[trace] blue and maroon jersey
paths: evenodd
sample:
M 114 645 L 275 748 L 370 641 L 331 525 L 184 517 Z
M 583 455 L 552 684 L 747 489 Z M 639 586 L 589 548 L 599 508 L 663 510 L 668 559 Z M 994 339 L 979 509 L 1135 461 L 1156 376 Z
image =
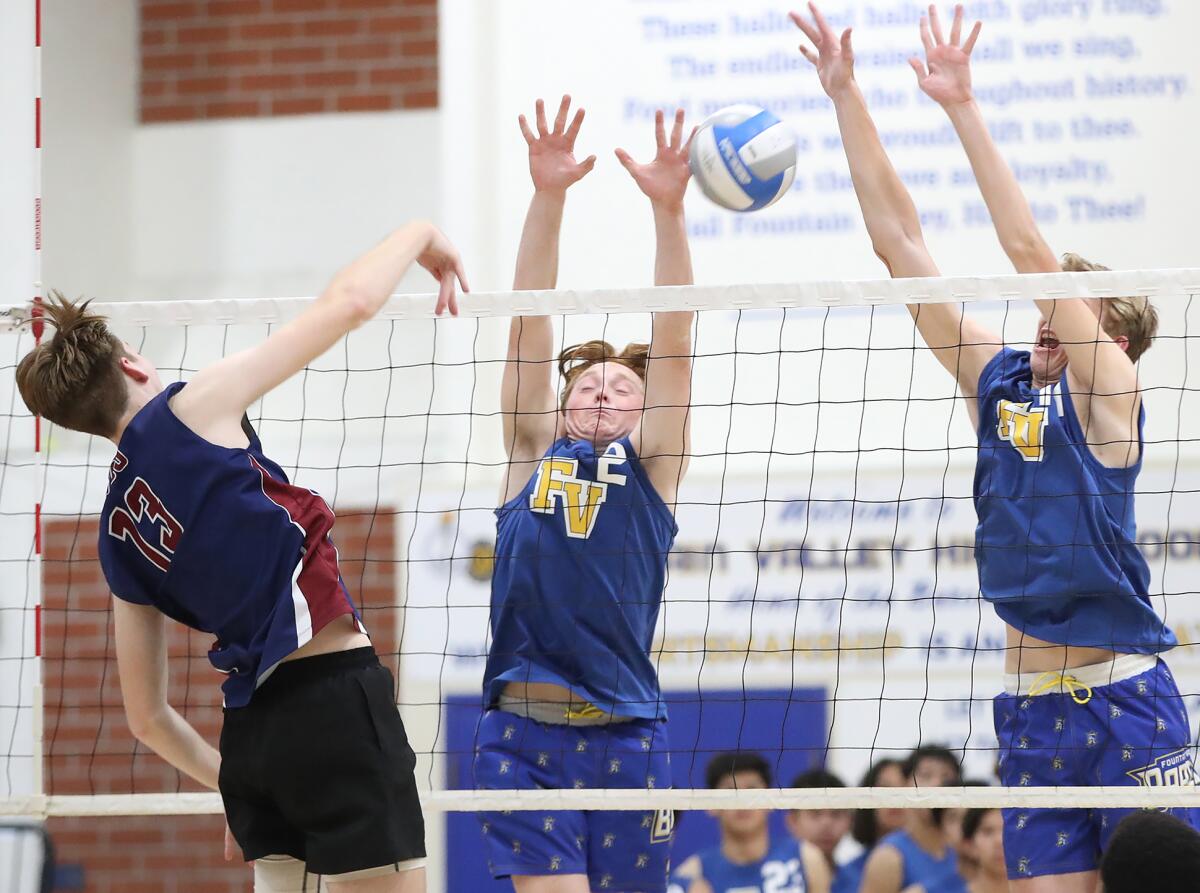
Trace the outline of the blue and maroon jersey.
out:
M 357 613 L 339 574 L 337 552 L 330 535 L 335 515 L 318 493 L 290 484 L 283 470 L 263 454 L 259 438 L 247 424 L 248 447 L 235 449 L 217 446 L 197 435 L 175 416 L 168 401 L 186 385 L 177 381 L 148 403 L 128 424 L 111 467 L 99 534 L 99 558 L 110 589 L 122 601 L 151 606 L 189 627 L 217 637 L 208 657 L 215 668 L 229 676 L 223 687 L 226 707 L 246 706 L 256 688 L 280 662 L 337 617 Z

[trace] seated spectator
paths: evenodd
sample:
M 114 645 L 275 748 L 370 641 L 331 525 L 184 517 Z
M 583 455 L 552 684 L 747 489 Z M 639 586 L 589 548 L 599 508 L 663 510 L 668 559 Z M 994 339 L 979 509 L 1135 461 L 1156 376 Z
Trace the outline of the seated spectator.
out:
M 754 809 L 712 810 L 719 826 L 721 841 L 719 846 L 696 854 L 683 861 L 671 878 L 672 888 L 687 893 L 765 893 L 769 891 L 794 890 L 810 893 L 830 893 L 830 875 L 823 856 L 813 845 L 790 838 L 772 842 L 768 824 L 769 810 Z M 771 786 L 770 767 L 758 754 L 738 752 L 716 755 L 706 768 L 706 784 L 711 789 L 765 789 Z
M 955 834 L 947 830 L 944 812 L 940 809 L 916 808 L 906 810 L 905 827 L 884 837 L 868 857 L 859 893 L 898 893 L 915 887 L 926 893 L 967 893 L 966 883 L 959 871 L 955 845 Z M 923 746 L 913 751 L 905 761 L 902 770 L 909 784 L 916 787 L 931 787 L 962 784 L 961 766 L 952 752 L 943 747 Z
M 1000 809 L 967 809 L 961 819 L 961 841 L 959 845 L 960 871 L 966 879 L 969 893 L 1008 893 L 1009 887 L 1003 845 L 1003 821 Z
M 852 820 L 852 811 L 848 809 L 837 809 L 823 808 L 819 809 L 789 810 L 786 817 L 788 828 L 796 838 L 814 845 L 821 853 L 834 878 L 833 889 L 838 890 L 838 869 L 834 852 L 849 832 Z M 842 788 L 846 786 L 838 776 L 824 769 L 810 769 L 796 777 L 791 784 L 791 788 Z M 856 885 L 853 892 L 857 893 Z
M 881 838 L 904 827 L 905 810 L 893 808 L 859 809 L 854 811 L 851 827 L 851 835 L 863 848 L 863 853 L 840 866 L 833 882 L 833 893 L 859 893 L 867 858 Z M 902 771 L 902 761 L 893 758 L 883 758 L 876 761 L 860 780 L 860 787 L 901 787 L 909 785 Z

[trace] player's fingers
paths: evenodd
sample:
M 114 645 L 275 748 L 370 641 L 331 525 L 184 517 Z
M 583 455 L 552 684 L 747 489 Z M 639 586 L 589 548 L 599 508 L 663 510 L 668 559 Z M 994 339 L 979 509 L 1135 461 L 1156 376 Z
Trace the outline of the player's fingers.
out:
M 573 146 L 579 132 L 585 116 L 585 109 L 579 108 L 576 112 L 566 132 L 566 137 L 569 142 L 570 146 Z
M 934 48 L 934 43 L 930 32 L 929 21 L 927 15 L 922 15 L 920 23 L 920 31 L 922 43 L 928 57 Z
M 924 80 L 927 76 L 927 74 L 924 63 L 918 57 L 910 57 L 909 62 L 910 65 L 916 73 L 919 82 Z
M 982 26 L 982 21 L 976 21 L 974 26 L 962 48 L 967 55 L 970 55 L 980 34 Z
M 546 137 L 549 132 L 547 126 L 547 121 L 545 113 L 545 105 L 543 99 L 538 99 L 535 106 L 536 116 L 536 122 L 538 133 L 540 137 Z
M 677 109 L 675 115 L 670 140 L 670 148 L 677 150 L 680 148 L 684 123 L 684 118 L 685 114 L 683 109 Z
M 802 56 L 814 66 L 818 65 L 818 56 L 806 46 L 801 43 L 799 50 Z
M 454 261 L 454 271 L 458 281 L 459 285 L 464 293 L 470 293 L 470 288 L 466 276 L 464 266 L 461 257 L 456 257 Z
M 946 43 L 942 29 L 939 15 L 936 4 L 930 4 L 929 11 L 929 19 L 931 31 L 936 45 L 940 46 Z
M 847 27 L 841 35 L 841 50 L 844 57 L 849 58 L 853 56 L 852 43 L 852 28 Z
M 593 169 L 598 156 L 592 155 L 581 162 L 579 166 L 583 174 L 585 175 Z
M 789 16 L 795 25 L 816 45 L 820 46 L 820 37 L 819 32 L 799 13 L 794 11 L 789 13 Z
M 955 46 L 959 45 L 961 37 L 963 17 L 963 7 L 961 3 L 955 5 L 954 19 L 953 17 L 950 38 L 950 44 Z
M 818 8 L 815 3 L 811 0 L 808 4 L 811 13 L 821 36 L 822 42 L 830 40 L 834 37 L 834 33 Z
M 636 164 L 633 158 L 627 151 L 622 148 L 616 148 L 615 153 L 618 160 L 626 170 L 632 173 Z
M 448 269 L 444 269 L 439 271 L 438 275 L 439 287 L 438 297 L 435 309 L 435 315 L 441 316 L 448 307 L 453 294 L 453 289 L 454 277 Z
M 535 139 L 534 135 L 530 128 L 527 119 L 522 113 L 518 118 L 518 122 L 523 136 L 528 145 L 532 145 Z
M 558 134 L 563 133 L 565 126 L 571 100 L 569 95 L 564 95 L 561 100 L 560 105 L 554 123 L 554 128 L 553 133 Z
M 664 114 L 662 110 L 658 110 L 655 117 L 656 133 L 656 144 L 659 149 L 663 148 L 666 144 L 666 138 L 664 118 Z

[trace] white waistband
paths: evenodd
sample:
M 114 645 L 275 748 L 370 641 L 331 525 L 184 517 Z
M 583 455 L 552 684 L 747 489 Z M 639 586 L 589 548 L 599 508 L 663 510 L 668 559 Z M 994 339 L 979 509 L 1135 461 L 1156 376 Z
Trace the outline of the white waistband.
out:
M 1153 669 L 1158 663 L 1157 655 L 1127 654 L 1105 662 L 1057 671 L 1004 674 L 1004 691 L 1010 695 L 1028 695 L 1035 686 L 1039 687 L 1038 694 L 1073 693 L 1073 686 L 1065 682 L 1064 677 L 1069 677 L 1076 690 L 1080 687 L 1096 688 L 1113 684 L 1135 677 Z

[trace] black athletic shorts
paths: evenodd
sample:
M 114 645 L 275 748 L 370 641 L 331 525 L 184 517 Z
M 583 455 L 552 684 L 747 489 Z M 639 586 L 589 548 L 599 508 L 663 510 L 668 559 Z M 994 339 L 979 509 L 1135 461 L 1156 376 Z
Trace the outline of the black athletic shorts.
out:
M 288 855 L 305 862 L 311 873 L 329 875 L 376 868 L 425 856 L 423 819 L 414 778 L 415 759 L 395 704 L 393 674 L 380 664 L 371 646 L 281 663 L 254 694 L 248 706 L 224 710 L 219 785 L 229 826 L 247 861 L 270 855 Z

